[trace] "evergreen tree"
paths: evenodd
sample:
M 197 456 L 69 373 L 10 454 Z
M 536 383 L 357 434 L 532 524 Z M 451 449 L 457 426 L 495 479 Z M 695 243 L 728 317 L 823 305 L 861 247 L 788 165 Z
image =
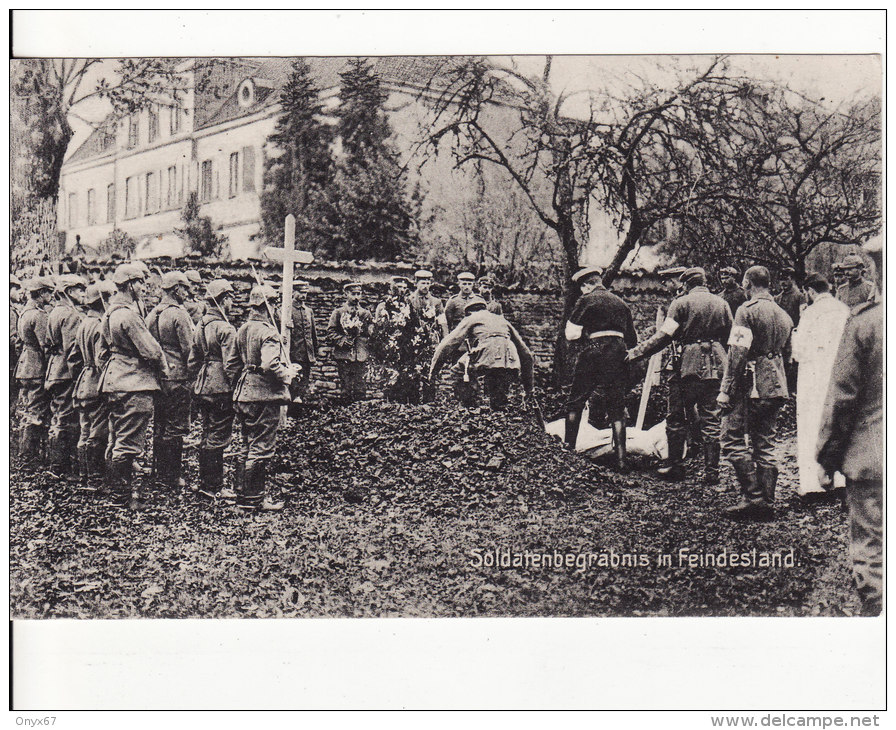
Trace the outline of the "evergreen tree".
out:
M 277 156 L 270 156 L 265 162 L 261 209 L 265 236 L 269 243 L 279 246 L 282 241 L 285 216 L 292 213 L 296 218 L 297 235 L 302 246 L 313 250 L 320 247 L 321 237 L 326 228 L 324 199 L 333 175 L 329 146 L 332 138 L 331 129 L 321 121 L 323 114 L 319 93 L 311 78 L 309 65 L 302 59 L 295 59 L 290 76 L 280 95 L 282 112 L 273 135 L 269 138 L 275 147 Z
M 195 192 L 190 192 L 181 215 L 184 227 L 176 230 L 177 234 L 184 239 L 186 244 L 185 249 L 187 253 L 193 253 L 215 258 L 223 258 L 229 252 L 227 248 L 228 237 L 222 234 L 216 234 L 213 229 L 211 219 L 207 216 L 199 216 L 200 207 Z
M 396 259 L 416 245 L 417 228 L 411 202 L 406 193 L 406 176 L 398 161 L 398 156 L 389 141 L 391 130 L 385 111 L 386 93 L 369 65 L 361 58 L 350 62 L 348 69 L 341 74 L 342 85 L 337 127 L 342 146 L 342 152 L 328 198 L 331 222 L 331 234 L 326 246 L 328 253 L 342 259 Z

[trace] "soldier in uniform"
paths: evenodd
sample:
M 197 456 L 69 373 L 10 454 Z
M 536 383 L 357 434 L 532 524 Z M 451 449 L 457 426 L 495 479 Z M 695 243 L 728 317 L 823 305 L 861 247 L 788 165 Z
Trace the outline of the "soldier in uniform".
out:
M 739 283 L 740 279 L 740 275 L 737 269 L 731 266 L 720 269 L 719 274 L 719 279 L 722 285 L 722 289 L 719 295 L 728 304 L 733 318 L 739 307 L 747 301 L 747 297 Z
M 372 334 L 370 342 L 372 352 L 390 375 L 384 389 L 384 395 L 390 401 L 402 403 L 419 403 L 426 364 L 423 359 L 428 343 L 428 335 L 409 300 L 409 283 L 405 278 L 398 276 L 392 278 L 387 296 L 378 304 L 374 314 Z
M 818 461 L 829 476 L 838 470 L 846 476 L 846 497 L 850 518 L 849 540 L 854 579 L 862 604 L 862 615 L 875 616 L 881 613 L 883 596 L 882 573 L 883 503 L 883 306 L 878 295 L 874 301 L 860 303 L 854 308 L 843 333 L 832 374 L 816 451 Z M 880 238 L 865 250 L 880 257 Z
M 669 382 L 666 427 L 668 443 L 668 458 L 658 472 L 664 478 L 679 479 L 684 476 L 683 464 L 688 425 L 687 413 L 695 409 L 703 444 L 704 466 L 704 480 L 709 484 L 718 484 L 720 447 L 719 441 L 720 413 L 717 401 L 725 360 L 724 343 L 732 325 L 732 316 L 726 302 L 707 288 L 705 270 L 694 266 L 681 274 L 681 281 L 688 293 L 672 301 L 664 322 L 655 335 L 628 352 L 627 359 L 631 362 L 651 355 L 677 339 L 681 344 L 681 355 L 675 375 Z
M 582 295 L 576 303 L 565 328 L 565 336 L 568 341 L 583 340 L 583 347 L 576 361 L 569 399 L 566 408 L 566 424 L 565 441 L 571 450 L 575 450 L 583 408 L 594 393 L 599 396 L 591 402 L 604 412 L 611 424 L 618 466 L 623 472 L 626 468 L 625 396 L 628 383 L 627 349 L 638 344 L 630 310 L 623 300 L 606 289 L 602 282 L 602 270 L 595 267 L 584 267 L 571 278 L 581 289 Z
M 209 283 L 206 290 L 207 309 L 194 331 L 188 367 L 189 377 L 194 380 L 193 392 L 203 424 L 198 454 L 199 481 L 198 494 L 209 499 L 219 496 L 227 500 L 236 500 L 236 490 L 224 488 L 224 451 L 231 443 L 234 414 L 233 391 L 243 367 L 237 346 L 237 331 L 229 321 L 233 298 L 233 286 L 226 279 L 216 279 Z M 236 485 L 242 481 L 238 472 L 242 465 L 241 460 L 234 471 Z
M 840 265 L 845 281 L 837 289 L 837 298 L 851 308 L 855 307 L 866 302 L 875 300 L 878 294 L 877 286 L 872 282 L 864 278 L 865 266 L 860 256 L 856 254 L 849 254 Z
M 84 314 L 76 333 L 78 356 L 70 364 L 79 364 L 81 368 L 74 385 L 73 396 L 80 423 L 80 435 L 77 443 L 81 489 L 96 493 L 101 487 L 106 474 L 105 451 L 108 441 L 108 406 L 99 389 L 100 375 L 108 358 L 108 348 L 102 337 L 101 319 L 106 309 L 106 301 L 117 290 L 111 282 L 101 281 L 88 286 L 83 297 Z
M 240 423 L 242 438 L 240 455 L 242 482 L 238 487 L 237 506 L 246 510 L 278 511 L 284 507 L 283 502 L 274 502 L 266 496 L 267 463 L 274 455 L 281 406 L 290 402 L 289 386 L 298 369 L 289 363 L 282 340 L 268 313 L 268 307 L 277 300 L 278 293 L 269 285 L 260 285 L 252 288 L 249 299 L 250 312 L 248 319 L 239 329 L 237 335 L 238 354 L 243 364 L 243 371 L 236 385 L 233 397 L 237 419 Z
M 50 277 L 39 276 L 26 281 L 25 288 L 28 295 L 28 300 L 18 320 L 18 337 L 22 344 L 22 351 L 16 365 L 15 376 L 18 382 L 21 396 L 21 417 L 22 423 L 19 452 L 26 468 L 37 468 L 42 466 L 42 452 L 50 417 L 49 397 L 44 386 L 47 360 L 49 356 L 49 341 L 47 327 L 48 317 L 47 310 L 55 285 Z
M 332 312 L 328 327 L 328 338 L 332 346 L 333 355 L 340 377 L 343 397 L 348 404 L 364 398 L 366 394 L 365 378 L 369 354 L 368 343 L 372 328 L 373 317 L 370 311 L 360 305 L 362 285 L 356 282 L 348 282 L 343 287 L 346 297 L 346 303 Z
M 519 376 L 527 395 L 532 396 L 534 379 L 534 358 L 530 350 L 514 327 L 502 315 L 488 311 L 486 300 L 474 295 L 467 303 L 465 310 L 467 316 L 460 323 L 437 347 L 429 368 L 429 381 L 436 376 L 444 360 L 464 347 L 469 338 L 471 345 L 469 353 L 471 370 L 475 379 L 481 378 L 492 410 L 501 410 L 507 406 L 509 386 L 512 380 Z
M 109 357 L 100 378 L 100 392 L 107 398 L 109 409 L 108 481 L 111 494 L 110 505 L 121 507 L 128 506 L 134 487 L 134 463 L 144 452 L 149 424 L 153 414 L 154 395 L 160 390 L 160 381 L 166 374 L 167 367 L 162 347 L 150 333 L 140 311 L 139 303 L 145 294 L 145 275 L 140 268 L 129 262 L 118 266 L 111 277 L 118 291 L 111 299 L 101 323 L 102 336 L 109 348 Z
M 318 336 L 313 310 L 306 305 L 309 287 L 308 282 L 298 279 L 294 284 L 295 292 L 292 311 L 290 345 L 290 357 L 292 362 L 299 365 L 301 369 L 299 374 L 290 386 L 291 395 L 293 400 L 303 397 L 307 392 L 310 380 L 312 365 L 316 363 L 319 349 Z
M 21 310 L 19 305 L 21 293 L 21 282 L 16 276 L 10 275 L 9 330 L 10 335 L 9 366 L 11 436 L 14 429 L 12 420 L 18 399 L 18 384 L 15 378 L 15 369 L 18 358 L 21 352 L 21 342 L 18 336 L 18 321 Z
M 198 323 L 206 311 L 206 305 L 201 296 L 201 288 L 202 278 L 199 272 L 193 268 L 183 272 L 189 283 L 189 295 L 184 298 L 183 305 L 189 315 L 194 325 Z
M 504 315 L 502 304 L 495 298 L 494 291 L 496 284 L 494 276 L 487 274 L 479 278 L 477 285 L 479 294 L 486 302 L 488 311 L 497 314 Z
M 433 277 L 432 273 L 427 270 L 418 270 L 415 274 L 415 291 L 410 294 L 409 301 L 418 318 L 430 333 L 430 339 L 435 347 L 449 332 L 446 319 L 444 315 L 445 307 L 440 299 L 430 293 Z
M 465 307 L 468 300 L 474 295 L 475 277 L 471 272 L 461 272 L 457 277 L 459 292 L 448 299 L 445 305 L 445 309 L 446 327 L 449 332 L 456 328 L 465 315 Z
M 77 346 L 76 333 L 83 315 L 79 308 L 87 282 L 80 275 L 64 274 L 57 277 L 57 303 L 49 313 L 47 326 L 49 350 L 45 387 L 50 397 L 51 421 L 48 436 L 48 465 L 51 475 L 57 478 L 76 476 L 77 471 L 73 457 L 77 452 L 76 448 L 80 431 L 78 416 L 73 399 L 74 381 L 81 367 L 80 352 Z
M 845 283 L 846 279 L 843 270 L 841 262 L 834 262 L 832 265 L 832 292 L 835 296 L 835 299 L 840 286 Z
M 798 327 L 802 311 L 807 304 L 807 295 L 796 285 L 794 269 L 788 267 L 781 271 L 781 291 L 775 298 L 775 302 L 790 316 L 795 328 Z M 792 360 L 785 365 L 789 393 L 795 394 L 796 390 L 798 374 L 798 364 L 796 360 Z
M 725 511 L 728 517 L 736 518 L 765 518 L 772 517 L 778 468 L 774 453 L 777 415 L 788 395 L 785 364 L 789 356 L 793 323 L 788 314 L 775 303 L 769 291 L 770 277 L 766 267 L 754 266 L 745 271 L 743 286 L 750 300 L 738 309 L 729 339 L 725 371 L 718 399 L 723 414 L 722 429 L 722 447 L 736 474 L 743 496 L 739 504 Z M 745 435 L 749 435 L 750 451 L 746 447 Z

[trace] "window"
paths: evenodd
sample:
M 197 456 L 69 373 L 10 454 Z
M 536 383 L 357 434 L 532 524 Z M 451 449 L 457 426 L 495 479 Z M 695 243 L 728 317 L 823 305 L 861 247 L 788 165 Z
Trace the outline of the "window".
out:
M 95 214 L 96 208 L 96 193 L 95 189 L 89 189 L 87 193 L 87 225 L 94 225 L 96 222 L 96 218 Z
M 126 179 L 125 218 L 133 218 L 139 215 L 141 206 L 140 203 L 138 179 L 135 175 Z
M 76 193 L 70 193 L 68 196 L 68 221 L 69 227 L 75 227 L 77 223 L 77 206 Z
M 158 211 L 159 207 L 159 178 L 155 173 L 151 172 L 146 174 L 146 201 L 145 214 L 148 215 Z
M 148 142 L 151 143 L 157 139 L 159 132 L 159 121 L 158 110 L 154 107 L 149 109 L 148 114 Z
M 107 212 L 106 223 L 115 223 L 116 202 L 115 191 L 115 185 L 110 183 L 107 187 Z
M 100 131 L 100 142 L 101 150 L 104 151 L 114 147 L 115 141 L 115 130 L 113 126 L 109 125 L 104 127 Z
M 200 202 L 209 202 L 212 198 L 212 160 L 207 160 L 202 162 L 201 172 Z
M 133 115 L 129 118 L 128 141 L 128 147 L 131 148 L 137 146 L 139 138 L 139 120 L 137 115 Z
M 230 155 L 229 162 L 229 197 L 235 197 L 239 191 L 239 180 L 238 176 L 239 170 L 239 153 L 235 152 Z
M 170 166 L 167 170 L 167 182 L 166 205 L 167 208 L 171 208 L 175 206 L 177 202 L 177 191 L 176 166 Z
M 243 163 L 242 188 L 244 192 L 253 192 L 256 190 L 255 181 L 255 149 L 252 147 L 243 147 L 242 150 Z
M 182 118 L 181 120 L 182 111 L 181 107 L 176 104 L 170 108 L 169 127 L 171 135 L 174 135 L 180 132 L 182 124 Z

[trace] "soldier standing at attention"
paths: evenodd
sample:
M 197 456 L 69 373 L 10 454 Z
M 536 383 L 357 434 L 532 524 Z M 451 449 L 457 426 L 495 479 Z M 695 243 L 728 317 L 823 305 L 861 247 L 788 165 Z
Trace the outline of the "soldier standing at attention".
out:
M 54 283 L 50 277 L 39 276 L 26 281 L 25 288 L 28 295 L 28 300 L 18 320 L 18 337 L 22 344 L 22 351 L 16 366 L 15 375 L 21 392 L 22 418 L 21 440 L 19 451 L 25 468 L 39 468 L 43 466 L 42 446 L 49 423 L 50 412 L 48 395 L 44 386 L 49 347 L 47 327 L 48 315 L 46 310 L 51 300 Z
M 313 312 L 306 303 L 309 289 L 309 283 L 303 280 L 295 280 L 295 291 L 292 312 L 290 346 L 290 360 L 302 368 L 290 387 L 291 396 L 293 400 L 303 397 L 307 392 L 310 380 L 312 365 L 316 363 L 319 349 L 318 335 Z
M 200 294 L 201 288 L 202 278 L 199 272 L 194 269 L 190 269 L 184 272 L 189 284 L 189 295 L 184 299 L 183 306 L 187 311 L 194 325 L 198 323 L 203 315 L 206 311 L 206 305 Z
M 475 283 L 475 276 L 469 272 L 461 272 L 457 277 L 459 292 L 448 299 L 445 305 L 445 311 L 446 325 L 449 332 L 455 329 L 465 315 L 465 307 L 468 300 L 472 297 Z
M 832 292 L 835 296 L 836 299 L 839 287 L 845 283 L 846 279 L 843 272 L 842 263 L 840 262 L 836 262 L 832 264 Z
M 446 319 L 444 314 L 445 308 L 441 300 L 430 293 L 433 276 L 429 270 L 418 270 L 415 274 L 415 291 L 410 294 L 409 301 L 421 323 L 430 333 L 430 339 L 434 347 L 449 332 Z
M 163 273 L 161 284 L 163 294 L 161 300 L 147 315 L 147 325 L 150 333 L 162 347 L 167 363 L 167 373 L 161 381 L 161 389 L 156 395 L 154 425 L 154 453 L 156 468 L 156 479 L 162 485 L 169 488 L 183 486 L 181 477 L 184 440 L 189 431 L 191 388 L 187 366 L 192 345 L 193 327 L 191 319 L 183 303 L 190 295 L 190 284 L 185 274 L 175 271 Z
M 242 438 L 240 459 L 242 463 L 242 484 L 238 486 L 237 506 L 248 511 L 277 511 L 283 508 L 283 502 L 274 502 L 266 496 L 267 466 L 275 451 L 281 406 L 290 402 L 289 385 L 295 377 L 297 368 L 286 361 L 284 347 L 279 333 L 268 313 L 268 307 L 276 306 L 278 293 L 269 285 L 259 285 L 252 288 L 249 299 L 250 312 L 248 319 L 239 329 L 237 335 L 238 354 L 243 364 L 243 371 L 236 385 L 233 397 L 237 419 L 240 423 Z
M 11 434 L 14 429 L 12 420 L 18 397 L 18 384 L 15 378 L 15 369 L 21 350 L 21 342 L 18 336 L 18 321 L 20 314 L 21 283 L 17 277 L 10 275 L 9 328 L 10 337 L 9 364 L 10 402 Z
M 775 298 L 775 302 L 790 316 L 795 328 L 799 326 L 802 311 L 807 304 L 807 295 L 796 285 L 794 269 L 788 267 L 781 271 L 781 291 Z M 789 394 L 796 394 L 798 372 L 798 364 L 794 359 L 785 364 Z
M 837 298 L 851 308 L 855 307 L 866 302 L 875 300 L 878 294 L 877 286 L 872 282 L 864 278 L 865 266 L 860 256 L 856 254 L 849 254 L 840 265 L 845 280 L 837 289 Z
M 108 357 L 108 348 L 102 337 L 101 319 L 106 308 L 106 300 L 117 290 L 111 282 L 101 281 L 87 286 L 83 299 L 84 314 L 76 333 L 76 339 L 81 369 L 74 386 L 73 395 L 80 422 L 80 436 L 78 442 L 78 453 L 81 490 L 96 492 L 101 488 L 106 473 L 105 452 L 108 441 L 108 406 L 99 389 L 100 375 Z
M 108 467 L 111 495 L 110 506 L 124 507 L 128 505 L 134 487 L 134 461 L 143 454 L 148 428 L 153 412 L 154 394 L 160 390 L 160 379 L 166 375 L 165 356 L 161 346 L 149 332 L 138 305 L 145 293 L 145 275 L 139 267 L 129 263 L 119 265 L 111 277 L 118 290 L 112 298 L 101 324 L 104 339 L 109 348 L 109 357 L 100 379 L 100 392 L 107 398 L 109 406 L 110 455 Z
M 371 312 L 360 305 L 362 287 L 360 283 L 350 282 L 343 286 L 347 302 L 333 311 L 329 320 L 328 335 L 341 382 L 343 398 L 347 404 L 365 398 L 366 392 L 365 376 L 369 354 L 368 341 L 371 334 L 373 319 Z
M 720 413 L 717 401 L 725 360 L 725 340 L 733 323 L 730 309 L 722 298 L 711 293 L 706 285 L 706 273 L 701 267 L 692 267 L 681 274 L 681 280 L 688 293 L 672 301 L 663 324 L 654 336 L 628 352 L 627 360 L 635 361 L 657 352 L 674 340 L 681 342 L 681 354 L 675 375 L 669 382 L 666 425 L 668 442 L 668 458 L 658 472 L 663 478 L 680 479 L 685 475 L 683 464 L 688 425 L 687 413 L 695 408 L 703 444 L 704 464 L 704 480 L 709 484 L 719 484 L 720 428 Z
M 479 295 L 487 302 L 487 311 L 497 314 L 504 315 L 502 304 L 495 298 L 494 291 L 496 284 L 495 278 L 490 274 L 486 274 L 478 279 L 478 287 Z
M 581 289 L 582 295 L 575 305 L 565 328 L 565 336 L 568 341 L 583 340 L 583 347 L 576 362 L 569 399 L 567 404 L 565 442 L 573 452 L 576 446 L 582 412 L 592 394 L 599 396 L 592 402 L 604 412 L 611 424 L 618 466 L 621 471 L 626 471 L 626 444 L 625 399 L 628 375 L 626 360 L 627 350 L 638 344 L 630 310 L 623 300 L 606 289 L 602 282 L 602 270 L 595 267 L 584 267 L 571 278 Z
M 739 307 L 747 301 L 747 297 L 739 283 L 740 275 L 736 268 L 730 266 L 720 269 L 719 274 L 719 279 L 722 285 L 722 289 L 719 295 L 728 305 L 733 317 Z
M 57 276 L 57 303 L 49 313 L 47 326 L 49 350 L 45 387 L 50 397 L 51 421 L 48 436 L 48 467 L 51 475 L 57 478 L 76 477 L 77 473 L 73 457 L 77 452 L 77 445 L 80 429 L 73 398 L 74 382 L 81 367 L 80 351 L 77 347 L 76 335 L 82 316 L 79 306 L 87 283 L 82 277 L 71 274 Z
M 207 309 L 194 332 L 188 367 L 190 378 L 194 380 L 193 392 L 203 424 L 198 453 L 199 482 L 198 495 L 211 499 L 220 496 L 229 502 L 236 499 L 236 490 L 224 488 L 224 451 L 231 443 L 234 414 L 233 391 L 243 367 L 237 346 L 237 332 L 228 320 L 233 302 L 233 287 L 226 279 L 216 279 L 209 283 L 206 290 Z M 235 469 L 235 483 L 239 484 L 242 478 L 239 471 L 242 467 L 241 460 Z
M 787 313 L 776 304 L 769 292 L 770 276 L 766 267 L 754 266 L 745 271 L 743 285 L 750 300 L 738 309 L 729 339 L 726 366 L 718 400 L 723 413 L 722 430 L 722 447 L 735 472 L 743 495 L 740 503 L 725 511 L 728 517 L 759 519 L 772 517 L 778 468 L 774 453 L 777 416 L 788 394 L 784 362 L 789 356 L 793 323 Z M 750 452 L 744 439 L 749 434 Z

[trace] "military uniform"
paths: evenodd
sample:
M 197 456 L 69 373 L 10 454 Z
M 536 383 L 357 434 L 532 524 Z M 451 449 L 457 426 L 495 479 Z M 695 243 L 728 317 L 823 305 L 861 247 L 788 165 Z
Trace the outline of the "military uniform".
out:
M 851 308 L 865 303 L 874 301 L 878 293 L 876 285 L 868 280 L 863 279 L 856 283 L 848 281 L 837 287 L 836 294 L 836 298 Z
M 720 392 L 730 398 L 730 410 L 722 419 L 722 449 L 732 465 L 742 488 L 745 500 L 751 511 L 765 513 L 773 506 L 778 469 L 774 453 L 776 424 L 778 413 L 788 394 L 784 360 L 789 359 L 790 343 L 793 324 L 786 312 L 778 306 L 767 292 L 761 292 L 740 308 L 735 316 L 730 338 L 725 371 Z M 750 450 L 746 447 L 745 438 L 749 434 Z
M 206 303 L 201 300 L 185 300 L 182 306 L 188 314 L 192 323 L 196 326 L 208 309 Z
M 798 288 L 795 283 L 789 289 L 778 294 L 774 299 L 775 303 L 785 311 L 791 319 L 795 327 L 798 327 L 802 309 L 807 303 L 807 299 L 805 293 Z
M 456 328 L 465 315 L 465 309 L 466 305 L 472 297 L 477 295 L 472 294 L 468 297 L 464 297 L 460 292 L 448 298 L 444 308 L 444 314 L 449 332 Z
M 10 408 L 10 414 L 11 424 L 18 398 L 18 383 L 15 377 L 15 369 L 21 350 L 21 342 L 18 335 L 18 321 L 21 310 L 19 306 L 10 299 L 9 308 L 9 332 L 10 336 L 9 359 Z
M 290 402 L 289 385 L 292 379 L 292 372 L 283 358 L 283 348 L 280 335 L 264 313 L 254 310 L 237 332 L 237 349 L 244 368 L 234 390 L 235 409 L 242 433 L 241 454 L 242 488 L 238 496 L 238 506 L 250 509 L 260 508 L 264 504 L 267 464 L 274 454 L 281 406 Z
M 370 311 L 361 306 L 352 307 L 346 304 L 339 307 L 331 314 L 328 327 L 328 335 L 332 348 L 332 352 L 341 380 L 343 395 L 349 403 L 363 399 L 366 394 L 365 376 L 369 354 L 368 343 L 372 325 L 373 317 Z
M 82 484 L 94 492 L 100 488 L 105 472 L 105 451 L 108 441 L 108 405 L 99 388 L 100 375 L 108 357 L 108 348 L 102 336 L 100 313 L 89 308 L 80 323 L 75 336 L 82 366 L 73 388 L 74 403 L 79 415 L 80 429 L 78 447 Z
M 62 299 L 49 313 L 47 326 L 49 355 L 45 380 L 45 388 L 50 398 L 51 419 L 48 436 L 48 452 L 49 468 L 58 476 L 66 476 L 72 473 L 72 457 L 76 452 L 80 428 L 73 397 L 74 383 L 81 366 L 80 351 L 77 347 L 76 334 L 83 315 L 72 302 Z
M 310 380 L 312 365 L 316 363 L 319 349 L 318 335 L 313 311 L 306 305 L 298 302 L 294 302 L 292 311 L 290 343 L 290 357 L 292 362 L 301 365 L 301 371 L 290 387 L 292 398 L 303 396 L 307 391 Z
M 418 291 L 414 291 L 409 296 L 408 300 L 414 312 L 428 333 L 430 340 L 434 346 L 440 342 L 443 336 L 441 323 L 444 317 L 445 307 L 441 300 L 431 294 L 424 296 Z
M 674 365 L 675 371 L 669 382 L 666 428 L 669 450 L 666 465 L 671 476 L 682 476 L 681 468 L 688 432 L 688 413 L 695 410 L 704 448 L 705 478 L 710 483 L 718 483 L 720 420 L 720 410 L 717 399 L 725 361 L 724 343 L 732 326 L 732 316 L 728 305 L 722 298 L 711 293 L 704 284 L 692 287 L 688 293 L 674 300 L 670 306 L 664 323 L 655 335 L 631 351 L 630 360 L 646 357 L 658 351 L 674 340 L 680 344 L 680 353 Z
M 20 455 L 32 465 L 40 461 L 43 441 L 49 424 L 50 410 L 50 401 L 44 385 L 49 347 L 49 340 L 47 328 L 48 314 L 36 301 L 29 299 L 24 308 L 18 321 L 18 337 L 22 344 L 22 351 L 16 365 L 15 376 L 20 386 L 22 427 L 21 432 Z
M 147 317 L 147 326 L 150 333 L 162 347 L 167 364 L 167 372 L 161 382 L 161 388 L 156 394 L 154 428 L 154 458 L 157 478 L 168 486 L 176 487 L 181 477 L 184 438 L 189 434 L 191 390 L 187 365 L 192 345 L 193 325 L 187 310 L 166 291 L 158 305 L 151 310 Z
M 133 462 L 143 454 L 149 424 L 153 414 L 154 395 L 160 391 L 160 380 L 165 368 L 165 357 L 161 346 L 150 333 L 140 313 L 137 301 L 120 292 L 112 297 L 101 324 L 102 335 L 109 347 L 109 357 L 100 378 L 100 391 L 108 399 L 110 415 L 109 482 L 113 495 L 113 505 L 126 506 L 133 490 Z M 143 276 L 129 271 L 122 276 Z M 119 284 L 126 283 L 120 278 L 112 278 Z M 120 268 L 133 266 L 125 263 Z
M 728 305 L 733 318 L 737 311 L 737 309 L 747 301 L 746 293 L 739 285 L 735 285 L 731 288 L 723 288 L 719 295 Z
M 865 615 L 879 615 L 882 604 L 882 574 L 883 430 L 882 418 L 883 402 L 883 305 L 878 301 L 859 303 L 845 327 L 832 373 L 817 446 L 817 460 L 829 474 L 839 471 L 846 476 L 846 490 L 850 516 L 850 553 L 853 564 L 853 574 Z
M 207 496 L 218 494 L 223 487 L 224 463 L 224 451 L 231 443 L 234 414 L 233 399 L 233 390 L 242 371 L 243 364 L 238 351 L 236 330 L 214 306 L 203 315 L 198 327 L 194 331 L 188 369 L 195 380 L 193 390 L 203 424 L 198 458 L 199 464 L 200 491 Z

